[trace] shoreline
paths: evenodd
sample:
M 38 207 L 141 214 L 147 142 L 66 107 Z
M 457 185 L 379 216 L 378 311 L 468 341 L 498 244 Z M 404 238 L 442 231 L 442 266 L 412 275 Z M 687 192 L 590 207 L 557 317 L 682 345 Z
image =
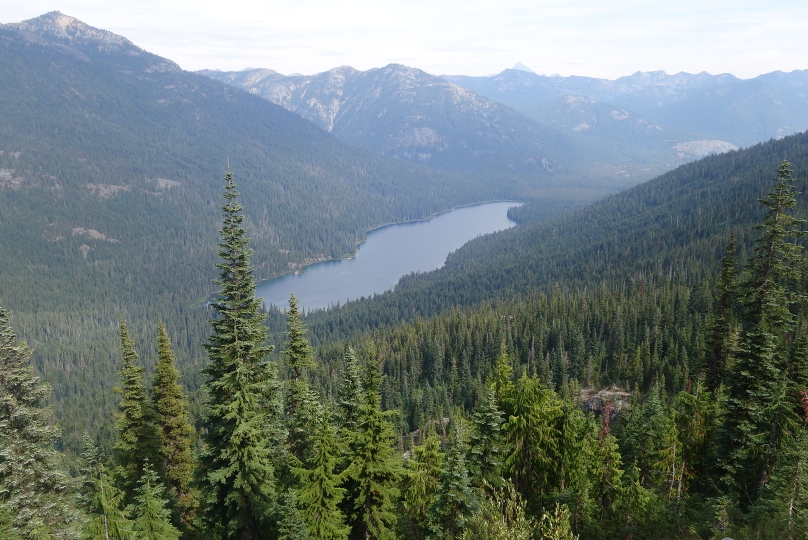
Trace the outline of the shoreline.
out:
M 361 245 L 365 243 L 369 234 L 387 227 L 412 223 L 418 223 L 425 222 L 444 214 L 460 209 L 494 203 L 514 203 L 514 206 L 526 204 L 524 201 L 506 200 L 499 200 L 491 200 L 459 205 L 430 215 L 424 218 L 404 221 L 386 223 L 372 228 L 365 231 L 363 239 L 357 242 L 353 253 L 349 255 L 336 258 L 328 258 L 300 266 L 282 274 L 277 275 L 256 281 L 256 288 L 262 283 L 290 275 L 301 275 L 306 268 L 319 264 L 353 259 L 357 256 Z

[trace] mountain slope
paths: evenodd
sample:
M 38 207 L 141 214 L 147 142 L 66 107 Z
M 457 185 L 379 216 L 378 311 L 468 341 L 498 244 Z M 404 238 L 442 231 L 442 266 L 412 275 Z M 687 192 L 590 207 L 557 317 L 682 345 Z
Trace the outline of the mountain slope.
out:
M 552 129 L 542 126 L 495 102 L 417 69 L 393 64 L 363 72 L 348 67 L 340 67 L 312 76 L 283 76 L 270 70 L 248 70 L 240 72 L 203 71 L 199 73 L 250 91 L 294 112 L 350 143 L 390 156 L 409 160 L 446 170 L 468 171 L 507 169 L 527 174 L 570 168 L 585 158 L 583 150 L 569 138 Z
M 616 155 L 629 156 L 635 163 L 643 163 L 658 170 L 665 170 L 707 155 L 737 149 L 736 145 L 720 140 L 697 140 L 691 135 L 656 124 L 626 108 L 603 103 L 578 95 L 572 94 L 525 108 L 522 112 L 537 121 L 560 130 L 579 140 L 582 144 L 607 148 Z
M 666 128 L 690 134 L 696 139 L 723 140 L 738 146 L 745 146 L 804 131 L 808 125 L 808 71 L 774 72 L 743 81 L 729 74 L 711 75 L 704 72 L 697 74 L 680 73 L 669 75 L 662 71 L 642 72 L 612 80 L 583 77 L 552 77 L 511 69 L 490 77 L 444 76 L 447 80 L 521 110 L 541 108 L 540 104 L 571 94 L 629 109 Z
M 223 173 L 230 162 L 246 208 L 257 277 L 269 277 L 309 261 L 351 253 L 366 230 L 384 223 L 418 218 L 462 204 L 501 196 L 502 188 L 391 159 L 350 146 L 279 106 L 211 79 L 183 71 L 172 62 L 142 50 L 124 38 L 92 27 L 55 11 L 31 21 L 0 26 L 0 80 L 8 81 L 0 91 L 0 302 L 13 313 L 15 327 L 37 350 L 37 367 L 52 384 L 61 424 L 75 437 L 66 444 L 77 447 L 80 432 L 105 424 L 115 400 L 110 390 L 117 376 L 117 319 L 124 315 L 143 355 L 151 362 L 153 338 L 158 318 L 163 318 L 178 347 L 178 356 L 190 386 L 197 386 L 208 313 L 197 304 L 213 291 Z M 85 409 L 106 413 L 87 418 Z
M 372 301 L 350 303 L 330 312 L 310 316 L 311 334 L 322 342 L 419 317 L 428 317 L 441 311 L 551 290 L 583 290 L 588 287 L 616 286 L 653 279 L 682 281 L 698 285 L 725 250 L 730 231 L 736 231 L 742 259 L 754 236 L 748 224 L 760 222 L 763 209 L 757 200 L 766 193 L 781 161 L 788 158 L 794 167 L 797 191 L 801 192 L 796 210 L 799 216 L 808 218 L 808 134 L 802 134 L 707 158 L 680 167 L 653 180 L 556 219 L 531 223 L 475 240 L 449 256 L 443 269 L 402 279 L 393 292 L 381 295 Z

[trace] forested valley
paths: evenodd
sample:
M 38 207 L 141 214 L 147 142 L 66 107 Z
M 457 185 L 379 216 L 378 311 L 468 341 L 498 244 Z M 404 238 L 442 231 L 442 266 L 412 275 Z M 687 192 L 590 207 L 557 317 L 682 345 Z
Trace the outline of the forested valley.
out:
M 647 272 L 620 280 L 604 274 L 599 284 L 555 283 L 529 293 L 376 330 L 312 347 L 296 299 L 291 298 L 283 341 L 274 352 L 255 288 L 247 228 L 232 173 L 227 173 L 216 285 L 222 290 L 210 303 L 211 325 L 203 387 L 206 397 L 198 422 L 192 422 L 169 336 L 161 322 L 158 326 L 159 360 L 149 389 L 125 320 L 120 320 L 120 393 L 113 445 L 104 449 L 88 434 L 79 460 L 70 463 L 52 448 L 59 431 L 48 420 L 47 387 L 39 383 L 29 362 L 32 351 L 12 333 L 6 310 L 2 314 L 2 362 L 3 512 L 0 531 L 10 538 L 638 538 L 803 538 L 808 531 L 806 476 L 808 445 L 808 338 L 805 333 L 806 259 L 799 243 L 805 223 L 795 215 L 797 196 L 793 168 L 786 160 L 772 170 L 752 221 L 739 233 L 727 228 L 720 262 L 710 257 L 689 263 L 701 272 Z
M 804 251 L 808 213 L 808 133 L 692 162 L 641 185 L 581 208 L 592 180 L 547 172 L 498 178 L 437 171 L 351 147 L 285 110 L 244 92 L 193 74 L 118 37 L 55 12 L 21 24 L 0 26 L 0 76 L 13 81 L 0 105 L 0 540 L 67 539 L 533 539 L 795 539 L 808 537 L 808 263 Z M 288 311 L 262 309 L 255 281 L 351 253 L 368 229 L 385 223 L 421 218 L 464 203 L 511 197 L 528 201 L 511 212 L 519 227 L 476 239 L 450 256 L 442 270 L 403 278 L 394 291 L 305 316 L 293 295 Z

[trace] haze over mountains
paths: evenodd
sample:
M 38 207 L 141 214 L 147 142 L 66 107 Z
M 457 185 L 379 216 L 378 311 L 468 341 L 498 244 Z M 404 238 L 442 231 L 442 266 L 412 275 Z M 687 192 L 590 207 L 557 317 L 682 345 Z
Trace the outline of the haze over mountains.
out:
M 745 81 L 728 74 L 711 75 L 705 72 L 697 74 L 680 73 L 669 75 L 662 71 L 642 72 L 612 80 L 576 76 L 564 77 L 539 75 L 525 70 L 507 69 L 499 74 L 487 77 L 443 76 L 447 80 L 520 110 L 541 110 L 542 104 L 570 94 L 582 96 L 595 101 L 627 108 L 654 123 L 667 128 L 697 135 L 702 138 L 724 140 L 739 146 L 746 146 L 808 129 L 808 70 L 768 73 Z
M 614 81 L 584 77 L 539 76 L 520 64 L 491 77 L 436 76 L 405 66 L 393 64 L 363 72 L 344 66 L 314 75 L 283 75 L 269 69 L 251 69 L 235 72 L 205 70 L 200 73 L 251 92 L 298 114 L 352 144 L 388 155 L 447 170 L 499 172 L 504 167 L 527 175 L 536 169 L 575 172 L 595 183 L 627 186 L 691 160 L 808 129 L 808 99 L 805 92 L 808 72 L 774 73 L 745 82 L 731 75 L 641 72 Z

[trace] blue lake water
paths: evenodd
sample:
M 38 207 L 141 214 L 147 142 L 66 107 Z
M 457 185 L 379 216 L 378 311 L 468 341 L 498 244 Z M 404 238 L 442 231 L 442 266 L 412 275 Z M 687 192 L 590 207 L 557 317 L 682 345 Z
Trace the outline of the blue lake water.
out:
M 262 298 L 265 304 L 286 308 L 291 291 L 299 298 L 301 307 L 307 311 L 323 308 L 391 290 L 402 276 L 415 272 L 426 272 L 442 267 L 448 255 L 470 240 L 481 235 L 509 228 L 516 224 L 507 217 L 507 209 L 520 204 L 513 202 L 495 202 L 460 208 L 435 216 L 428 220 L 390 225 L 369 232 L 354 258 L 319 263 L 305 267 L 301 275 L 290 274 L 259 283 L 255 295 Z

